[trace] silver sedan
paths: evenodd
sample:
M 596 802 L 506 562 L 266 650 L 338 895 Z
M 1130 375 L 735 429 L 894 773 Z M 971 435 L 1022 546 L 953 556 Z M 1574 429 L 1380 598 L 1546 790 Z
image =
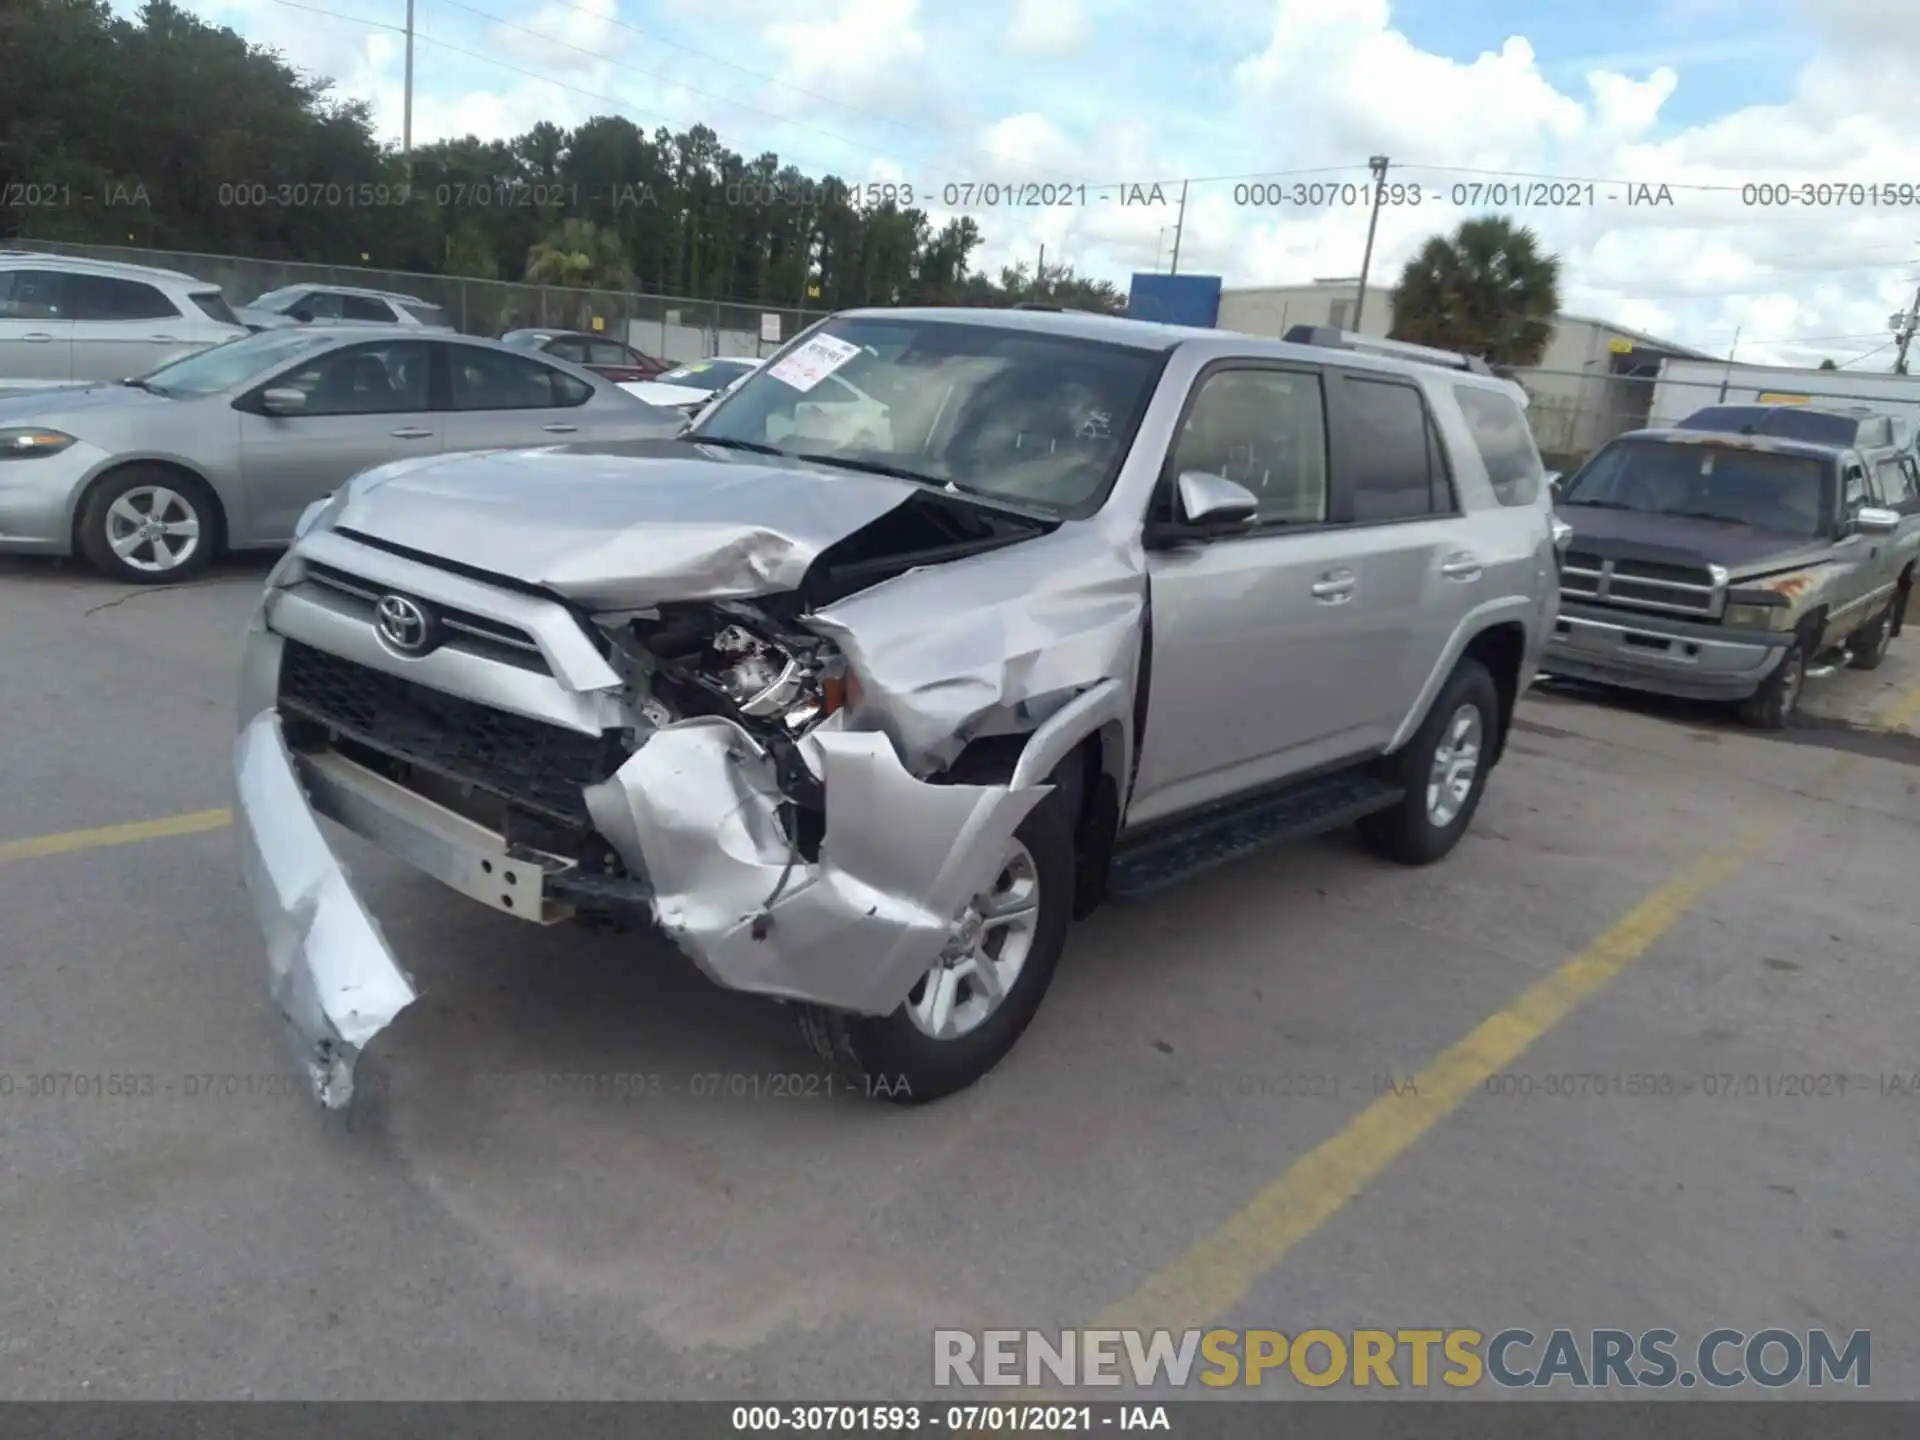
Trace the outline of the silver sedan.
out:
M 219 552 L 287 544 L 304 509 L 362 470 L 402 458 L 457 452 L 660 437 L 684 428 L 684 416 L 641 401 L 586 369 L 476 338 L 396 332 L 394 326 L 264 332 L 196 353 L 138 379 L 0 397 L 0 553 L 82 554 L 105 575 L 134 583 L 163 583 L 186 578 Z

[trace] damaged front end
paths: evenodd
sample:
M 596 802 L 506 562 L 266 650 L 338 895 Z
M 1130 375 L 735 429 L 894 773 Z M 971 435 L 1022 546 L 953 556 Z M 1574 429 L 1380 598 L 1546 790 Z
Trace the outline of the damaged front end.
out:
M 841 536 L 782 537 L 786 586 L 743 598 L 731 571 L 717 598 L 661 599 L 641 585 L 562 587 L 544 575 L 502 575 L 381 539 L 374 490 L 305 536 L 274 574 L 248 639 L 234 775 L 245 871 L 269 949 L 271 991 L 322 1105 L 346 1106 L 358 1054 L 417 994 L 315 823 L 328 818 L 494 909 L 533 922 L 653 923 L 721 986 L 865 1015 L 890 1015 L 951 948 L 1022 822 L 1049 791 L 1051 722 L 1124 723 L 1142 598 L 1138 559 L 1050 526 L 907 512 L 881 516 L 890 541 L 877 546 L 870 488 Z M 946 767 L 971 740 L 998 734 L 1032 737 L 1004 783 L 952 784 Z M 397 596 L 423 616 L 432 643 L 410 653 L 381 631 L 382 604 Z M 703 516 L 705 540 L 738 562 L 749 525 L 729 533 Z M 682 592 L 700 589 L 683 537 L 669 537 Z M 1107 759 L 1124 774 L 1126 743 Z

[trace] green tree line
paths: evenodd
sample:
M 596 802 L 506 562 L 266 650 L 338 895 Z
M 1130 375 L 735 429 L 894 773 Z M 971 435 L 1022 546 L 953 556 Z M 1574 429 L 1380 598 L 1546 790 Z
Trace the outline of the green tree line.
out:
M 646 132 L 622 116 L 598 116 L 571 130 L 544 121 L 513 140 L 454 139 L 416 147 L 411 162 L 376 139 L 366 105 L 338 98 L 327 78 L 304 74 L 280 55 L 160 0 L 148 0 L 134 20 L 116 16 L 104 0 L 3 0 L 0 12 L 0 138 L 0 238 L 111 244 L 494 279 L 614 288 L 703 299 L 827 309 L 866 304 L 1058 304 L 1117 312 L 1125 306 L 1119 290 L 1061 267 L 1009 267 L 990 277 L 970 264 L 984 237 L 970 216 L 936 223 L 904 193 L 806 173 L 769 152 L 750 159 L 727 148 L 706 126 Z

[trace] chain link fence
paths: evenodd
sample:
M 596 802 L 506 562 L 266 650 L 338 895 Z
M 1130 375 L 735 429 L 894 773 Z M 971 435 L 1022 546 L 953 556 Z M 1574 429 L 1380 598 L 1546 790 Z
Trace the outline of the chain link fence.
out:
M 549 327 L 610 334 L 646 353 L 679 363 L 716 356 L 764 357 L 826 312 L 604 289 L 579 288 L 255 258 L 23 239 L 16 248 L 173 270 L 219 286 L 229 303 L 238 307 L 271 290 L 300 283 L 379 290 L 406 295 L 440 306 L 461 333 L 492 338 L 516 328 Z

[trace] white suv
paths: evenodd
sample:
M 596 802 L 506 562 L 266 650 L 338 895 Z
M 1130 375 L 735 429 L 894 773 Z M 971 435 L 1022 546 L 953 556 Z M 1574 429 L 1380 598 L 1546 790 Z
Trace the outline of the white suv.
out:
M 62 255 L 12 251 L 0 253 L 0 390 L 26 389 L 138 377 L 185 355 L 248 334 L 214 284 L 174 271 Z
M 450 331 L 456 328 L 442 307 L 407 294 L 349 287 L 298 284 L 266 292 L 240 308 L 238 318 L 251 329 L 269 329 L 307 323 L 393 324 L 400 327 Z

